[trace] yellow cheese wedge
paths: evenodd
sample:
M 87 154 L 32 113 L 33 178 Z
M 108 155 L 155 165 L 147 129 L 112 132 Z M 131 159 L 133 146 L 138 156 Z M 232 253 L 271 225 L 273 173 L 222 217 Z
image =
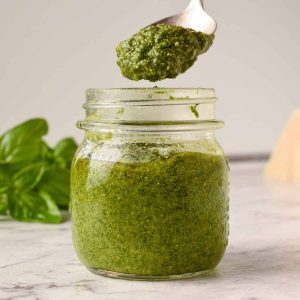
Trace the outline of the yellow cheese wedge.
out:
M 279 181 L 300 183 L 300 109 L 298 109 L 293 112 L 291 117 L 283 131 L 276 145 L 272 154 L 269 162 L 266 167 L 265 172 L 266 176 Z
M 297 136 L 295 137 L 293 151 L 294 151 L 292 155 L 293 157 L 292 169 L 292 173 L 293 181 L 297 183 L 300 183 L 300 131 L 299 129 Z M 300 127 L 300 111 L 298 111 L 298 116 L 299 120 L 298 127 Z

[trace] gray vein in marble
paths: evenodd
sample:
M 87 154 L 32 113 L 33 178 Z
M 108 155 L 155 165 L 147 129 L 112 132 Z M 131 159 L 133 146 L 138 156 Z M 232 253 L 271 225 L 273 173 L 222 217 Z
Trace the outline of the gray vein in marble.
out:
M 40 255 L 42 256 L 31 258 L 33 259 L 29 259 L 17 262 L 12 264 L 3 265 L 1 266 L 0 264 L 0 269 L 3 269 L 18 265 L 19 265 L 30 262 L 31 261 L 35 261 L 48 257 L 48 255 Z

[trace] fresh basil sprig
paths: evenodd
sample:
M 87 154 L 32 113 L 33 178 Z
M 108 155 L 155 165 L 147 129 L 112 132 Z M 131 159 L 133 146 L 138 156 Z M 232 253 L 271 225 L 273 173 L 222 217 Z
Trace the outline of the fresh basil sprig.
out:
M 48 133 L 48 125 L 45 119 L 31 119 L 17 126 L 3 134 L 0 138 L 0 215 L 9 215 L 13 218 L 19 221 L 32 221 L 48 223 L 57 223 L 61 222 L 61 216 L 59 208 L 67 208 L 69 203 L 70 191 L 70 168 L 73 156 L 77 148 L 76 142 L 71 138 L 66 138 L 60 141 L 52 150 L 42 138 Z

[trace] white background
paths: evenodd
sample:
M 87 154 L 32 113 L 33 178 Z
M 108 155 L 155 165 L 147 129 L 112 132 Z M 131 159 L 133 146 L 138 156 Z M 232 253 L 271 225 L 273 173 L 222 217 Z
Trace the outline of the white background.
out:
M 116 64 L 115 47 L 119 42 L 153 21 L 180 11 L 188 4 L 188 0 L 57 0 L 0 0 L 0 132 L 30 117 L 39 116 L 47 118 L 50 124 L 50 132 L 47 139 L 52 143 L 67 135 L 75 135 L 79 141 L 82 133 L 75 127 L 75 122 L 84 116 L 81 106 L 84 100 L 84 90 L 89 87 L 126 87 L 153 86 L 146 82 L 130 82 L 122 77 Z M 205 56 L 201 57 L 193 68 L 176 79 L 163 82 L 159 86 L 186 87 L 215 87 L 220 101 L 218 105 L 218 117 L 226 121 L 226 127 L 218 133 L 222 144 L 228 153 L 262 152 L 271 150 L 275 141 L 292 110 L 300 105 L 300 0 L 206 0 L 206 9 L 218 22 L 218 31 L 214 46 Z

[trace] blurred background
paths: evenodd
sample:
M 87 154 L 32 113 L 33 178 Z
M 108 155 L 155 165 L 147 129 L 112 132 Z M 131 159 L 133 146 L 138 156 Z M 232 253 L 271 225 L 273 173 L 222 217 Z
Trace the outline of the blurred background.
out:
M 31 117 L 45 117 L 50 123 L 50 132 L 47 139 L 51 144 L 65 136 L 75 136 L 79 142 L 82 133 L 75 127 L 75 122 L 83 117 L 84 90 L 91 87 L 153 87 L 149 82 L 132 82 L 123 78 L 116 64 L 115 48 L 118 43 L 152 22 L 180 11 L 188 4 L 189 0 L 153 0 L 149 1 L 133 0 L 122 1 L 92 0 L 0 0 L 0 97 L 1 101 L 0 118 L 0 133 L 5 130 Z M 220 100 L 218 104 L 217 117 L 226 121 L 226 127 L 218 133 L 221 142 L 227 153 L 233 154 L 270 152 L 281 130 L 293 109 L 300 106 L 300 45 L 298 36 L 300 31 L 300 1 L 294 0 L 206 0 L 205 9 L 218 21 L 219 26 L 214 46 L 206 55 L 200 58 L 193 68 L 175 80 L 167 80 L 158 84 L 162 87 L 214 87 Z

